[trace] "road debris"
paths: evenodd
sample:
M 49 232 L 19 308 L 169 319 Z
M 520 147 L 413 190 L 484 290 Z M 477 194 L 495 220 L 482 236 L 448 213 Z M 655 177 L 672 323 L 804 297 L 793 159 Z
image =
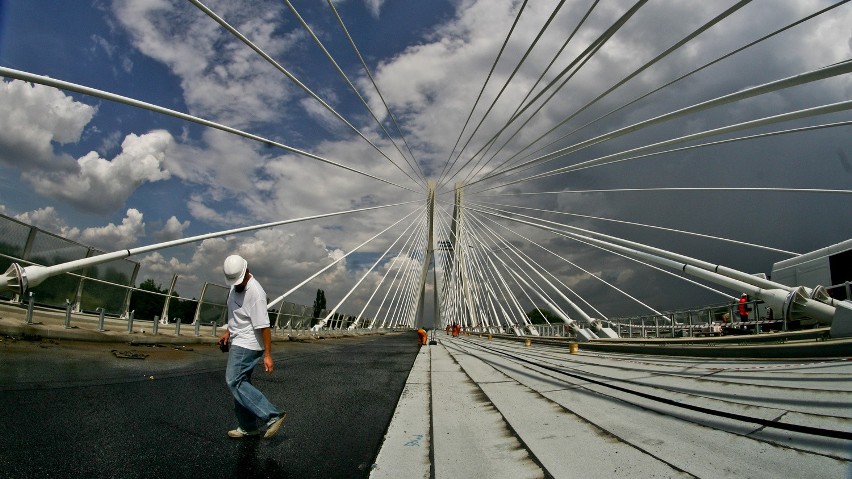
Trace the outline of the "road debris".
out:
M 114 356 L 118 358 L 127 359 L 145 359 L 149 354 L 138 353 L 133 351 L 120 351 L 115 349 L 111 351 Z

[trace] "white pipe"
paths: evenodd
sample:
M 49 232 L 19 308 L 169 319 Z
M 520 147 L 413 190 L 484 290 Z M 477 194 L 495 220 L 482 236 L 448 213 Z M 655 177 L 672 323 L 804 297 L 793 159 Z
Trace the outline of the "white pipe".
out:
M 560 231 L 550 227 L 521 220 L 513 220 L 563 234 L 593 244 L 621 252 L 626 255 L 636 258 L 640 258 L 672 269 L 681 270 L 685 273 L 705 279 L 712 282 L 735 290 L 742 291 L 763 300 L 779 311 L 783 309 L 788 297 L 805 288 L 794 288 L 758 278 L 730 268 L 717 266 L 712 270 L 686 262 L 691 261 L 708 264 L 691 258 L 639 244 L 621 240 L 625 245 L 629 243 L 650 251 L 659 252 L 670 256 L 664 257 L 575 233 Z M 828 322 L 833 320 L 836 310 L 834 306 L 808 299 L 801 299 L 801 306 L 815 319 Z M 688 261 L 673 260 L 669 258 L 682 258 Z M 743 277 L 748 281 L 741 280 L 737 277 Z M 730 275 L 736 273 L 737 278 Z
M 218 123 L 156 105 L 131 98 L 68 82 L 0 66 L 0 76 L 36 83 L 64 90 L 71 91 L 128 105 L 188 121 L 219 130 L 272 146 L 355 173 L 413 192 L 417 191 L 394 183 L 308 152 L 256 135 Z
M 469 186 L 499 175 L 503 175 L 510 172 L 557 158 L 590 146 L 657 124 L 718 106 L 764 94 L 852 72 L 852 61 L 847 60 L 839 63 L 757 86 L 719 97 L 633 124 L 611 132 L 592 138 L 544 155 L 519 165 L 493 173 L 469 184 Z M 829 105 L 768 118 L 784 117 L 791 115 L 790 119 L 797 119 L 796 113 L 809 112 L 805 116 L 810 116 L 814 114 L 824 114 L 849 108 L 846 101 Z M 727 127 L 718 130 L 720 134 L 731 130 Z M 771 123 L 767 122 L 754 125 L 758 126 Z M 747 122 L 739 125 L 744 125 L 751 122 Z
M 134 255 L 181 245 L 203 240 L 279 226 L 287 224 L 340 215 L 413 203 L 419 200 L 409 202 L 323 214 L 294 219 L 280 221 L 204 234 L 145 246 L 121 250 L 96 256 L 76 260 L 52 266 L 43 266 L 33 265 L 24 267 L 14 264 L 0 277 L 0 290 L 6 290 L 22 294 L 28 289 L 36 286 L 48 278 L 60 274 Z

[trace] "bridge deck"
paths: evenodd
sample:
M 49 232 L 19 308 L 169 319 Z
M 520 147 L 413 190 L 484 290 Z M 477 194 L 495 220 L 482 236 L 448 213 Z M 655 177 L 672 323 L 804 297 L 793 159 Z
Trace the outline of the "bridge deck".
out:
M 438 333 L 439 344 L 420 349 L 370 477 L 689 477 L 843 477 L 852 472 L 852 362 L 844 360 L 780 361 L 752 360 L 718 360 L 581 352 L 573 356 L 563 347 L 532 346 L 469 336 L 454 338 Z
M 419 348 L 411 370 L 392 368 L 408 376 L 371 471 L 374 452 L 365 453 L 363 474 L 373 477 L 682 477 L 852 477 L 852 360 L 767 360 L 690 358 L 590 351 L 581 347 L 579 354 L 569 354 L 565 347 L 486 339 L 473 336 L 454 338 L 437 333 L 438 345 Z M 319 469 L 304 455 L 306 444 L 326 445 L 326 440 L 311 439 L 317 424 L 298 424 L 316 410 L 314 401 L 340 389 L 341 372 L 360 370 L 353 378 L 359 387 L 372 388 L 362 368 L 367 364 L 376 371 L 387 367 L 374 358 L 387 358 L 384 342 L 373 343 L 370 357 L 361 342 L 351 345 L 359 353 L 334 353 L 338 346 L 302 345 L 318 355 L 295 355 L 291 348 L 301 343 L 286 342 L 277 346 L 283 355 L 282 378 L 263 386 L 292 406 L 293 418 L 288 420 L 287 435 L 281 443 L 252 452 L 303 477 L 328 477 L 329 460 Z M 12 308 L 3 308 L 0 329 L 6 333 L 33 330 L 47 339 L 67 335 L 86 340 L 98 335 L 110 341 L 213 342 L 212 335 L 173 337 L 169 328 L 156 337 L 141 334 L 125 335 L 117 322 L 104 333 L 94 332 L 92 320 L 75 319 L 76 328 L 65 330 L 60 315 L 41 314 L 35 327 L 21 327 L 22 320 Z M 213 415 L 181 428 L 182 433 L 212 435 L 197 447 L 229 447 L 219 428 L 210 431 L 210 424 L 230 416 L 223 400 L 209 393 L 208 379 L 220 387 L 222 356 L 211 345 L 213 367 L 188 364 L 180 367 L 213 372 L 188 376 L 202 380 L 197 393 L 189 392 L 190 385 L 180 381 L 179 391 L 187 397 L 215 397 L 212 403 L 201 408 Z M 333 414 L 318 428 L 337 438 L 347 435 L 334 427 L 344 426 L 351 439 L 364 437 L 353 430 L 354 421 L 379 424 L 363 414 L 373 403 L 347 408 L 347 420 L 341 423 Z M 197 404 L 192 412 L 159 410 L 163 420 L 180 423 L 197 414 Z M 119 432 L 142 424 L 132 420 L 113 424 L 120 415 L 96 414 Z M 228 457 L 203 463 L 214 472 Z M 123 382 L 110 387 L 114 394 L 127 394 Z M 135 384 L 146 391 L 166 381 Z M 160 434 L 159 424 L 135 434 Z M 54 403 L 47 394 L 39 407 L 51 408 Z M 120 466 L 134 470 L 125 456 L 119 455 Z M 86 395 L 86 388 L 62 393 L 66 402 L 70 393 Z M 320 390 L 307 394 L 305 384 L 316 385 Z M 93 433 L 89 440 L 101 442 L 103 433 Z M 36 441 L 41 435 L 27 433 L 24 440 Z M 395 391 L 387 407 L 389 415 L 397 396 Z M 54 434 L 75 431 L 70 425 L 68 430 L 52 428 Z M 158 451 L 164 465 L 173 459 Z M 353 357 L 360 358 L 358 367 L 346 362 Z M 362 400 L 369 401 L 362 392 L 349 391 Z M 28 393 L 28 405 L 36 403 L 33 393 Z M 300 454 L 287 454 L 287 447 L 298 449 Z M 331 355 L 318 363 L 322 350 Z M 39 461 L 45 460 L 46 451 L 40 450 Z M 328 378 L 321 388 L 317 378 Z M 38 461 L 24 464 L 40 468 Z

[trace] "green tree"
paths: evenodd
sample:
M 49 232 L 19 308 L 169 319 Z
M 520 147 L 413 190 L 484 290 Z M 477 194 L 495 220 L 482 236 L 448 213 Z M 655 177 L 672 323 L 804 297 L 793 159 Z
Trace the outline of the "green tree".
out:
M 546 308 L 535 308 L 526 313 L 532 324 L 547 324 L 547 322 L 554 323 L 562 323 L 562 319 L 557 315 L 550 310 Z
M 173 319 L 179 317 L 181 320 L 182 324 L 190 324 L 194 320 L 195 314 L 198 304 L 196 299 L 177 299 L 178 294 L 175 292 L 170 303 L 169 311 L 170 321 L 171 323 Z
M 159 294 L 151 294 L 146 292 L 166 294 L 167 290 L 162 288 L 162 286 L 155 283 L 153 279 L 146 279 L 138 287 L 139 291 L 135 291 L 131 294 L 130 309 L 135 311 L 134 315 L 136 319 L 152 320 L 156 316 L 161 315 L 165 300 L 165 297 Z
M 313 306 L 313 318 L 312 325 L 316 323 L 321 313 L 326 307 L 326 300 L 324 291 L 322 289 L 318 289 L 317 291 L 315 300 Z
M 135 311 L 134 315 L 136 319 L 152 320 L 156 316 L 161 316 L 165 301 L 165 294 L 169 291 L 161 285 L 156 284 L 153 279 L 146 279 L 138 287 L 139 291 L 134 291 L 131 296 L 130 309 Z M 173 319 L 179 317 L 183 324 L 191 323 L 194 318 L 197 302 L 194 300 L 185 300 L 179 299 L 179 293 L 174 290 L 169 306 L 169 316 L 168 321 L 173 323 Z

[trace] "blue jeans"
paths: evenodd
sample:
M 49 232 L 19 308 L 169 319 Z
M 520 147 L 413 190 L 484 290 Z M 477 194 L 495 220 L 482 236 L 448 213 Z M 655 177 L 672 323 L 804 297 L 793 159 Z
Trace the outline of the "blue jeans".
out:
M 228 387 L 234 397 L 235 412 L 240 427 L 246 431 L 254 431 L 258 429 L 258 420 L 264 424 L 272 418 L 279 416 L 283 413 L 275 406 L 257 389 L 250 382 L 253 370 L 261 360 L 264 352 L 252 350 L 236 346 L 231 346 L 225 376 Z

